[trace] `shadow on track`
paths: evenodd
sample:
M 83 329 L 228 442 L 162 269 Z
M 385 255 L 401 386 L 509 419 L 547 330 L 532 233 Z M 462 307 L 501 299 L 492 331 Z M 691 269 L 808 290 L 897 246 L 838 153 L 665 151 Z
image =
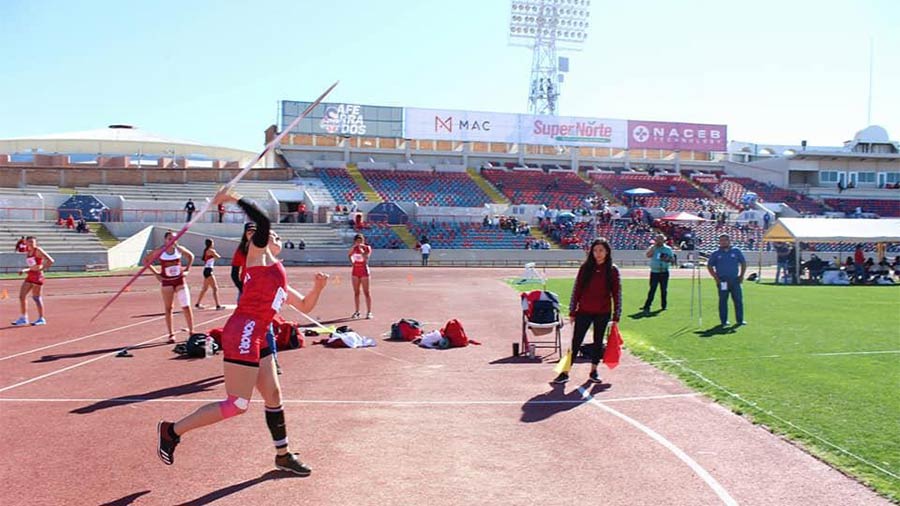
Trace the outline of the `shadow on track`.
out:
M 45 355 L 38 359 L 31 361 L 34 363 L 50 362 L 62 359 L 78 358 L 115 352 L 123 349 L 123 347 L 121 347 L 93 350 L 83 352 L 66 354 L 57 354 Z M 128 348 L 128 350 L 135 350 L 158 347 L 161 346 L 171 346 L 167 343 L 149 343 Z
M 587 401 L 576 388 L 565 394 L 565 384 L 551 384 L 551 390 L 534 396 L 522 405 L 522 413 L 520 421 L 527 423 L 543 421 L 559 413 L 570 410 L 582 405 Z M 586 381 L 579 386 L 589 391 L 591 396 L 610 389 L 611 385 L 607 383 L 593 383 Z
M 203 379 L 188 383 L 135 395 L 122 396 L 93 403 L 89 405 L 71 410 L 70 413 L 77 414 L 88 414 L 104 409 L 158 399 L 182 396 L 196 393 L 212 391 L 214 387 L 224 383 L 224 377 L 220 375 Z
M 208 504 L 251 487 L 269 480 L 287 478 L 298 478 L 300 477 L 283 471 L 271 470 L 261 476 L 239 483 L 222 488 L 190 501 L 182 503 L 178 506 L 199 506 Z

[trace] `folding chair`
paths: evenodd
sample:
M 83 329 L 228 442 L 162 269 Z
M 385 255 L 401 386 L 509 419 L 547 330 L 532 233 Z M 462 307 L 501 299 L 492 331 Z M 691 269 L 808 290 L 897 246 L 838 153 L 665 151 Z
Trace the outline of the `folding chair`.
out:
M 520 349 L 522 353 L 526 353 L 533 358 L 537 348 L 547 348 L 552 349 L 554 353 L 561 356 L 561 330 L 564 325 L 564 321 L 561 317 L 558 299 L 556 293 L 540 290 L 521 294 L 522 312 L 522 331 L 520 343 Z M 532 336 L 529 340 L 529 330 Z

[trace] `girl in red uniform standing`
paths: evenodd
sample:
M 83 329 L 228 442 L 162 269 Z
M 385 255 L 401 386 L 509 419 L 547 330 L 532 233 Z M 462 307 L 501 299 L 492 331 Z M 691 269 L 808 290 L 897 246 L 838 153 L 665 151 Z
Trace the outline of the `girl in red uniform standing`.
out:
M 574 324 L 571 352 L 573 360 L 580 348 L 589 327 L 593 326 L 593 339 L 594 344 L 591 348 L 591 368 L 589 376 L 590 381 L 597 383 L 601 382 L 598 372 L 598 365 L 602 358 L 601 353 L 603 338 L 607 325 L 610 321 L 619 322 L 622 308 L 621 300 L 621 283 L 618 268 L 613 264 L 611 246 L 604 237 L 593 240 L 585 261 L 579 269 L 573 288 L 569 309 L 569 318 Z M 552 383 L 565 383 L 569 378 L 569 370 L 565 370 L 554 379 Z
M 11 323 L 16 326 L 28 325 L 26 298 L 30 291 L 38 312 L 38 318 L 29 324 L 34 326 L 47 324 L 44 315 L 44 309 L 42 297 L 42 290 L 44 282 L 44 272 L 51 267 L 54 262 L 53 258 L 37 245 L 37 240 L 33 235 L 25 238 L 26 250 L 25 248 L 27 268 L 20 270 L 20 274 L 27 274 L 21 286 L 19 297 L 21 314 L 19 318 Z
M 213 269 L 215 265 L 215 261 L 221 257 L 214 248 L 214 241 L 211 239 L 205 239 L 205 248 L 202 255 L 202 261 L 204 262 L 203 277 L 203 286 L 196 301 L 195 307 L 199 309 L 202 307 L 200 303 L 208 289 L 211 289 L 217 311 L 225 308 L 220 304 L 218 294 L 219 287 L 216 279 L 213 273 Z
M 173 325 L 173 302 L 176 296 L 187 324 L 189 335 L 194 333 L 192 311 L 190 301 L 190 291 L 183 278 L 188 274 L 195 257 L 192 252 L 174 242 L 173 244 L 159 253 L 165 246 L 150 252 L 143 262 L 156 276 L 161 283 L 161 292 L 163 299 L 166 322 L 169 333 L 168 343 L 175 343 Z M 160 268 L 150 264 L 150 260 L 154 257 L 159 254 Z M 164 236 L 165 244 L 169 242 L 174 233 L 168 230 Z M 186 264 L 182 266 L 182 258 L 186 258 Z
M 352 264 L 352 270 L 351 275 L 354 294 L 355 311 L 351 318 L 360 318 L 360 289 L 362 288 L 365 297 L 367 310 L 366 318 L 370 320 L 373 316 L 371 309 L 371 298 L 369 289 L 370 283 L 370 274 L 368 263 L 372 250 L 371 246 L 365 243 L 365 237 L 361 234 L 356 234 L 354 238 L 354 243 L 349 252 L 348 255 Z
M 259 391 L 265 401 L 265 418 L 276 449 L 275 468 L 307 477 L 312 471 L 289 450 L 280 386 L 269 346 L 264 336 L 274 316 L 285 302 L 304 312 L 310 312 L 315 306 L 329 276 L 322 273 L 316 273 L 313 288 L 305 297 L 288 285 L 285 269 L 276 257 L 281 249 L 281 238 L 270 229 L 270 220 L 254 203 L 235 194 L 231 188 L 225 187 L 213 198 L 213 204 L 236 202 L 256 225 L 248 250 L 243 276 L 242 292 L 237 307 L 223 328 L 222 339 L 226 399 L 204 405 L 189 415 L 175 422 L 160 421 L 158 425 L 158 455 L 168 466 L 174 462 L 174 451 L 182 436 L 189 431 L 242 414 L 248 409 L 254 386 Z

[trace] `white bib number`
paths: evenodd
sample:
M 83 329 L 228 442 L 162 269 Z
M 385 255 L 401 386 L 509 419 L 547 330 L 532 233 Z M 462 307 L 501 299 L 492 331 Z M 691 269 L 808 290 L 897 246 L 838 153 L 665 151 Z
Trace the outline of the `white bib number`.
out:
M 165 271 L 165 275 L 168 277 L 176 277 L 180 275 L 181 275 L 181 266 L 179 265 L 172 265 L 174 266 L 170 266 L 166 267 Z
M 358 254 L 353 254 L 351 257 L 352 262 L 357 263 L 362 263 L 364 260 L 364 256 L 361 254 L 356 253 Z
M 287 299 L 287 292 L 281 287 L 279 287 L 276 293 L 273 301 L 271 306 L 274 311 L 279 312 L 282 305 Z
M 37 264 L 35 257 L 27 257 L 26 259 L 26 263 L 29 267 L 34 266 Z

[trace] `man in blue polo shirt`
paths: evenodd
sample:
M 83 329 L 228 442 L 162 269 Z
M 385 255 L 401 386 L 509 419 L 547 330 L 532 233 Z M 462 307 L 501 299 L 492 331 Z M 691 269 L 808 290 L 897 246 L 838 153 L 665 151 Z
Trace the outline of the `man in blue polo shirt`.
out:
M 735 306 L 736 325 L 743 325 L 747 323 L 743 318 L 743 306 L 741 285 L 746 269 L 746 261 L 741 251 L 737 248 L 731 246 L 730 236 L 722 233 L 719 237 L 719 249 L 710 254 L 707 264 L 709 274 L 714 278 L 718 290 L 719 302 L 719 313 L 721 326 L 728 326 L 728 298 L 730 294 Z
M 667 310 L 667 288 L 669 276 L 669 265 L 675 262 L 675 256 L 673 250 L 665 244 L 666 237 L 662 234 L 657 234 L 654 239 L 654 243 L 650 246 L 646 252 L 646 257 L 650 259 L 650 288 L 645 302 L 642 308 L 643 312 L 649 312 L 658 286 L 660 287 L 661 297 L 661 310 Z

